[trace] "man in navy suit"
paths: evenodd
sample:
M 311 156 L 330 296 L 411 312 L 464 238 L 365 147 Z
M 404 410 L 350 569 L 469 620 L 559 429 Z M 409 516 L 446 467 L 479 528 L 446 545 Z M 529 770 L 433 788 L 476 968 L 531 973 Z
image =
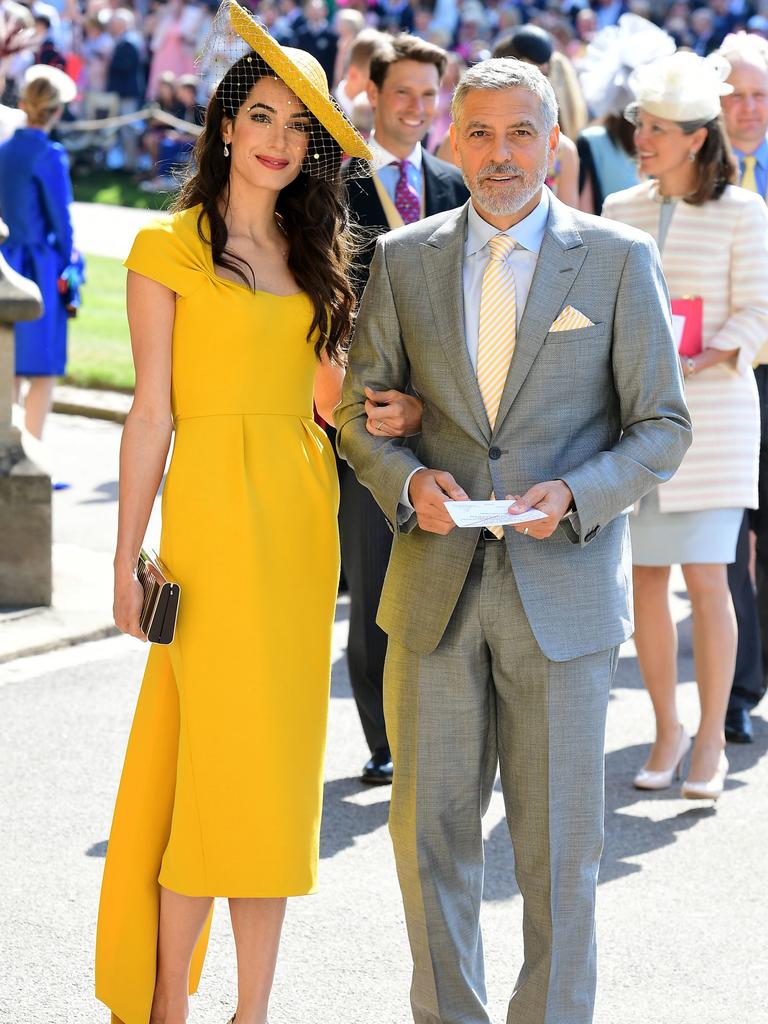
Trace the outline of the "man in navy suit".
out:
M 295 22 L 291 45 L 307 51 L 315 57 L 322 66 L 330 85 L 333 85 L 334 71 L 338 45 L 338 36 L 328 20 L 328 7 L 324 0 L 307 0 L 303 7 L 303 17 Z
M 444 50 L 416 37 L 403 34 L 383 43 L 371 59 L 368 94 L 375 118 L 371 144 L 376 172 L 370 177 L 348 179 L 348 202 L 353 217 L 368 234 L 369 245 L 361 256 L 358 282 L 360 293 L 365 285 L 376 235 L 407 223 L 461 206 L 469 196 L 458 168 L 428 154 L 421 144 L 430 129 L 436 113 L 439 87 L 448 57 Z M 392 761 L 385 727 L 382 695 L 386 637 L 375 621 L 393 536 L 379 507 L 345 462 L 339 461 L 341 496 L 339 520 L 344 571 L 350 594 L 350 626 L 347 656 L 352 687 L 371 757 L 363 769 L 362 780 L 370 784 L 389 784 L 392 778 Z M 378 393 L 377 420 L 386 419 L 386 393 Z

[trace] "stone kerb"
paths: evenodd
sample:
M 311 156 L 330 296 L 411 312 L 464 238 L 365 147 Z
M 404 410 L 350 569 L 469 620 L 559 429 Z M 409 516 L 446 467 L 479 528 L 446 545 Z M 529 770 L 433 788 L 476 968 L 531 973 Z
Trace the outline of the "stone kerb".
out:
M 11 269 L 0 252 L 0 607 L 50 606 L 52 593 L 51 479 L 25 454 L 21 432 L 12 424 L 12 410 L 15 363 L 13 325 L 17 322 L 36 319 L 42 314 L 43 302 L 37 286 Z M 7 226 L 0 220 L 0 245 L 8 238 Z

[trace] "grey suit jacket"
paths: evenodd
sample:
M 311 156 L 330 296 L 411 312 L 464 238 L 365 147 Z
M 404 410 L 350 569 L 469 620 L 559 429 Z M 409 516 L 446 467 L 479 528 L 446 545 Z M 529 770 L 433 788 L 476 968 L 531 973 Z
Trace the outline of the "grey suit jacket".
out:
M 527 617 L 545 656 L 555 661 L 568 660 L 617 645 L 632 634 L 631 563 L 626 509 L 674 473 L 692 437 L 670 322 L 668 297 L 655 244 L 646 233 L 576 212 L 552 197 L 548 225 L 522 319 L 494 430 L 490 429 L 464 339 L 462 271 L 468 206 L 399 229 L 379 238 L 351 349 L 342 400 L 336 414 L 339 450 L 380 505 L 396 533 L 377 620 L 382 629 L 415 653 L 429 653 L 438 645 L 461 592 L 478 539 L 478 530 L 458 529 L 443 537 L 420 530 L 414 517 L 397 526 L 398 501 L 408 473 L 420 467 L 449 471 L 473 499 L 524 492 L 535 483 L 561 477 L 572 490 L 578 512 L 575 528 L 562 525 L 544 542 L 505 529 L 506 545 Z M 421 435 L 407 442 L 373 437 L 365 430 L 364 387 L 415 389 L 425 402 Z M 567 304 L 583 312 L 595 326 L 550 333 L 552 323 Z

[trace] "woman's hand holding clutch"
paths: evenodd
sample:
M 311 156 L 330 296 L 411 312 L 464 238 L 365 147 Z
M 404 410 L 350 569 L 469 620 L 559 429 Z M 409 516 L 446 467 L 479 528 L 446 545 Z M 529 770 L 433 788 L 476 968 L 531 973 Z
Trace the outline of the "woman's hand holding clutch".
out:
M 416 396 L 393 390 L 375 391 L 367 386 L 365 390 L 366 398 L 365 409 L 367 417 L 366 428 L 370 434 L 380 437 L 406 437 L 420 433 L 424 403 Z
M 144 641 L 148 640 L 140 627 L 140 621 L 144 598 L 144 594 L 142 586 L 134 572 L 121 572 L 115 571 L 115 581 L 113 611 L 114 622 L 120 631 Z

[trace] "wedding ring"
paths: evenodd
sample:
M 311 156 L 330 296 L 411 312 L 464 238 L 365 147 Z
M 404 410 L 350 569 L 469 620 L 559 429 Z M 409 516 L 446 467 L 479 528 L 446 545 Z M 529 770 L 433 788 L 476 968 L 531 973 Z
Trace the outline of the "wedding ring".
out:
M 382 421 L 376 421 L 376 428 L 380 433 L 383 429 L 383 425 Z
M 523 535 L 527 536 L 529 533 L 529 528 L 526 526 L 523 531 Z

